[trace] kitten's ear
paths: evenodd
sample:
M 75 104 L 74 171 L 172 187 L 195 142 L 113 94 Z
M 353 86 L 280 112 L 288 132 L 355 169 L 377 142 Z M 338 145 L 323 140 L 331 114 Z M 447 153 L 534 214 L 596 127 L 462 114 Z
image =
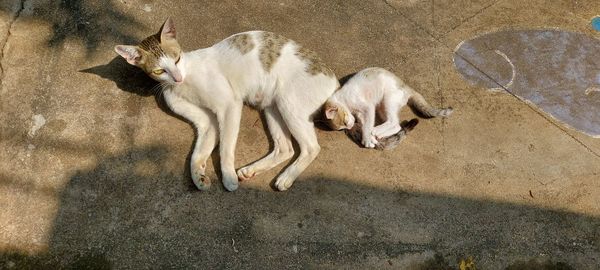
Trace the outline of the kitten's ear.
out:
M 137 66 L 141 64 L 142 58 L 142 53 L 140 49 L 136 46 L 124 45 L 118 45 L 114 47 L 115 51 L 125 59 L 126 59 L 129 64 Z
M 336 106 L 330 105 L 328 105 L 325 107 L 325 111 L 326 119 L 328 119 L 330 120 L 334 118 L 337 113 L 338 109 Z
M 161 37 L 161 41 L 167 40 L 170 39 L 176 39 L 176 31 L 175 26 L 172 19 L 169 17 L 164 23 L 161 28 L 160 33 Z

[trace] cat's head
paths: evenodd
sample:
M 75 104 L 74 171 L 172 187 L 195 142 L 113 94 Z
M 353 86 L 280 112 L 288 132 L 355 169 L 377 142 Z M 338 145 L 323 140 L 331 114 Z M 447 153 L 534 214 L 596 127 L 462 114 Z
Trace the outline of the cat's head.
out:
M 176 32 L 174 22 L 169 17 L 162 26 L 157 34 L 150 36 L 145 39 L 137 46 L 127 45 L 119 45 L 115 46 L 115 51 L 125 59 L 130 64 L 138 67 L 145 71 L 150 77 L 161 83 L 176 84 L 183 82 L 184 76 L 177 65 L 181 59 L 182 51 L 176 39 Z
M 351 129 L 354 125 L 355 121 L 354 117 L 348 108 L 344 104 L 334 101 L 330 99 L 325 104 L 323 108 L 326 123 L 331 129 L 336 130 Z

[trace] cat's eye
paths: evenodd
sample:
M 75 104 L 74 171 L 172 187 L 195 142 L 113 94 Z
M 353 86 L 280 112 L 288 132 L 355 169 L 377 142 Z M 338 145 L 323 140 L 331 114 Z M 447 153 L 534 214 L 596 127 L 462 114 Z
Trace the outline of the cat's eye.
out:
M 160 75 L 164 73 L 166 71 L 163 69 L 156 69 L 151 72 L 155 75 Z
M 176 65 L 180 60 L 181 58 L 181 54 L 175 62 Z

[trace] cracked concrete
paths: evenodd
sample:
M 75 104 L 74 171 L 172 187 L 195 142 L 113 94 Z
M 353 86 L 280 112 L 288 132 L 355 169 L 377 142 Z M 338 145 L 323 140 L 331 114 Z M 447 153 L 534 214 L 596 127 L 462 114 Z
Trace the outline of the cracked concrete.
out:
M 587 21 L 597 1 L 544 0 L 386 1 L 182 1 L 114 0 L 105 2 L 32 0 L 26 1 L 0 1 L 0 41 L 11 35 L 2 59 L 4 72 L 0 99 L 0 268 L 120 268 L 198 268 L 457 269 L 459 260 L 472 257 L 479 269 L 598 269 L 600 265 L 600 204 L 599 162 L 600 141 L 572 130 L 564 130 L 515 97 L 500 93 L 491 93 L 466 81 L 454 67 L 454 49 L 464 40 L 499 30 L 557 28 L 599 38 Z M 132 44 L 155 32 L 167 15 L 174 18 L 184 50 L 206 47 L 234 33 L 257 29 L 277 32 L 317 52 L 340 78 L 369 66 L 380 66 L 393 71 L 436 106 L 452 106 L 456 112 L 447 119 L 423 120 L 394 151 L 376 151 L 359 148 L 342 133 L 318 129 L 317 134 L 323 151 L 288 192 L 274 192 L 269 185 L 282 166 L 243 184 L 237 192 L 227 193 L 216 180 L 210 192 L 195 191 L 187 167 L 194 136 L 191 126 L 169 112 L 151 90 L 155 83 L 116 56 L 112 49 L 115 44 Z M 258 113 L 245 107 L 236 154 L 238 168 L 266 154 L 270 145 Z M 402 120 L 415 117 L 408 109 L 400 114 Z M 219 179 L 211 162 L 211 178 Z
M 5 49 L 11 34 L 12 25 L 19 17 L 24 7 L 25 0 L 22 0 L 20 3 L 16 1 L 2 1 L 0 4 L 2 10 L 8 11 L 8 14 L 2 14 L 2 26 L 0 26 L 0 30 L 5 30 L 0 38 L 0 84 L 1 84 L 3 77 L 4 72 L 3 61 Z

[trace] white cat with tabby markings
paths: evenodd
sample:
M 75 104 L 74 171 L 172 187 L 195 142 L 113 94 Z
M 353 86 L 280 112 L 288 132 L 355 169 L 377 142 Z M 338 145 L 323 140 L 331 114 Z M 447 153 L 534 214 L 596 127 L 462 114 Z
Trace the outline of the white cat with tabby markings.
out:
M 398 116 L 400 109 L 408 103 L 411 107 L 426 117 L 448 117 L 452 112 L 452 108 L 439 109 L 433 107 L 426 102 L 423 96 L 408 86 L 394 74 L 382 68 L 375 67 L 362 70 L 349 79 L 344 85 L 329 98 L 324 107 L 324 111 L 327 124 L 334 130 L 351 129 L 355 122 L 355 115 L 361 125 L 362 133 L 362 144 L 367 148 L 374 148 L 378 143 L 378 139 L 386 138 L 398 133 L 401 129 L 400 121 Z M 375 127 L 376 114 L 386 121 Z
M 298 142 L 300 153 L 296 160 L 278 176 L 274 186 L 281 191 L 288 189 L 299 175 L 316 157 L 320 150 L 312 118 L 325 102 L 340 85 L 335 76 L 314 53 L 302 47 L 295 42 L 279 35 L 261 31 L 253 31 L 236 34 L 208 48 L 187 52 L 182 52 L 176 39 L 176 29 L 171 19 L 167 19 L 157 34 L 147 38 L 137 46 L 117 45 L 114 50 L 131 64 L 140 67 L 153 78 L 161 83 L 166 102 L 173 111 L 191 121 L 198 130 L 198 136 L 191 159 L 192 178 L 197 188 L 204 190 L 209 188 L 210 182 L 205 175 L 205 164 L 216 143 L 217 135 L 219 139 L 223 186 L 230 191 L 238 189 L 238 179 L 245 180 L 272 168 L 293 156 L 292 137 Z M 244 102 L 264 112 L 270 134 L 274 142 L 274 148 L 269 155 L 235 172 L 234 155 L 242 110 Z

